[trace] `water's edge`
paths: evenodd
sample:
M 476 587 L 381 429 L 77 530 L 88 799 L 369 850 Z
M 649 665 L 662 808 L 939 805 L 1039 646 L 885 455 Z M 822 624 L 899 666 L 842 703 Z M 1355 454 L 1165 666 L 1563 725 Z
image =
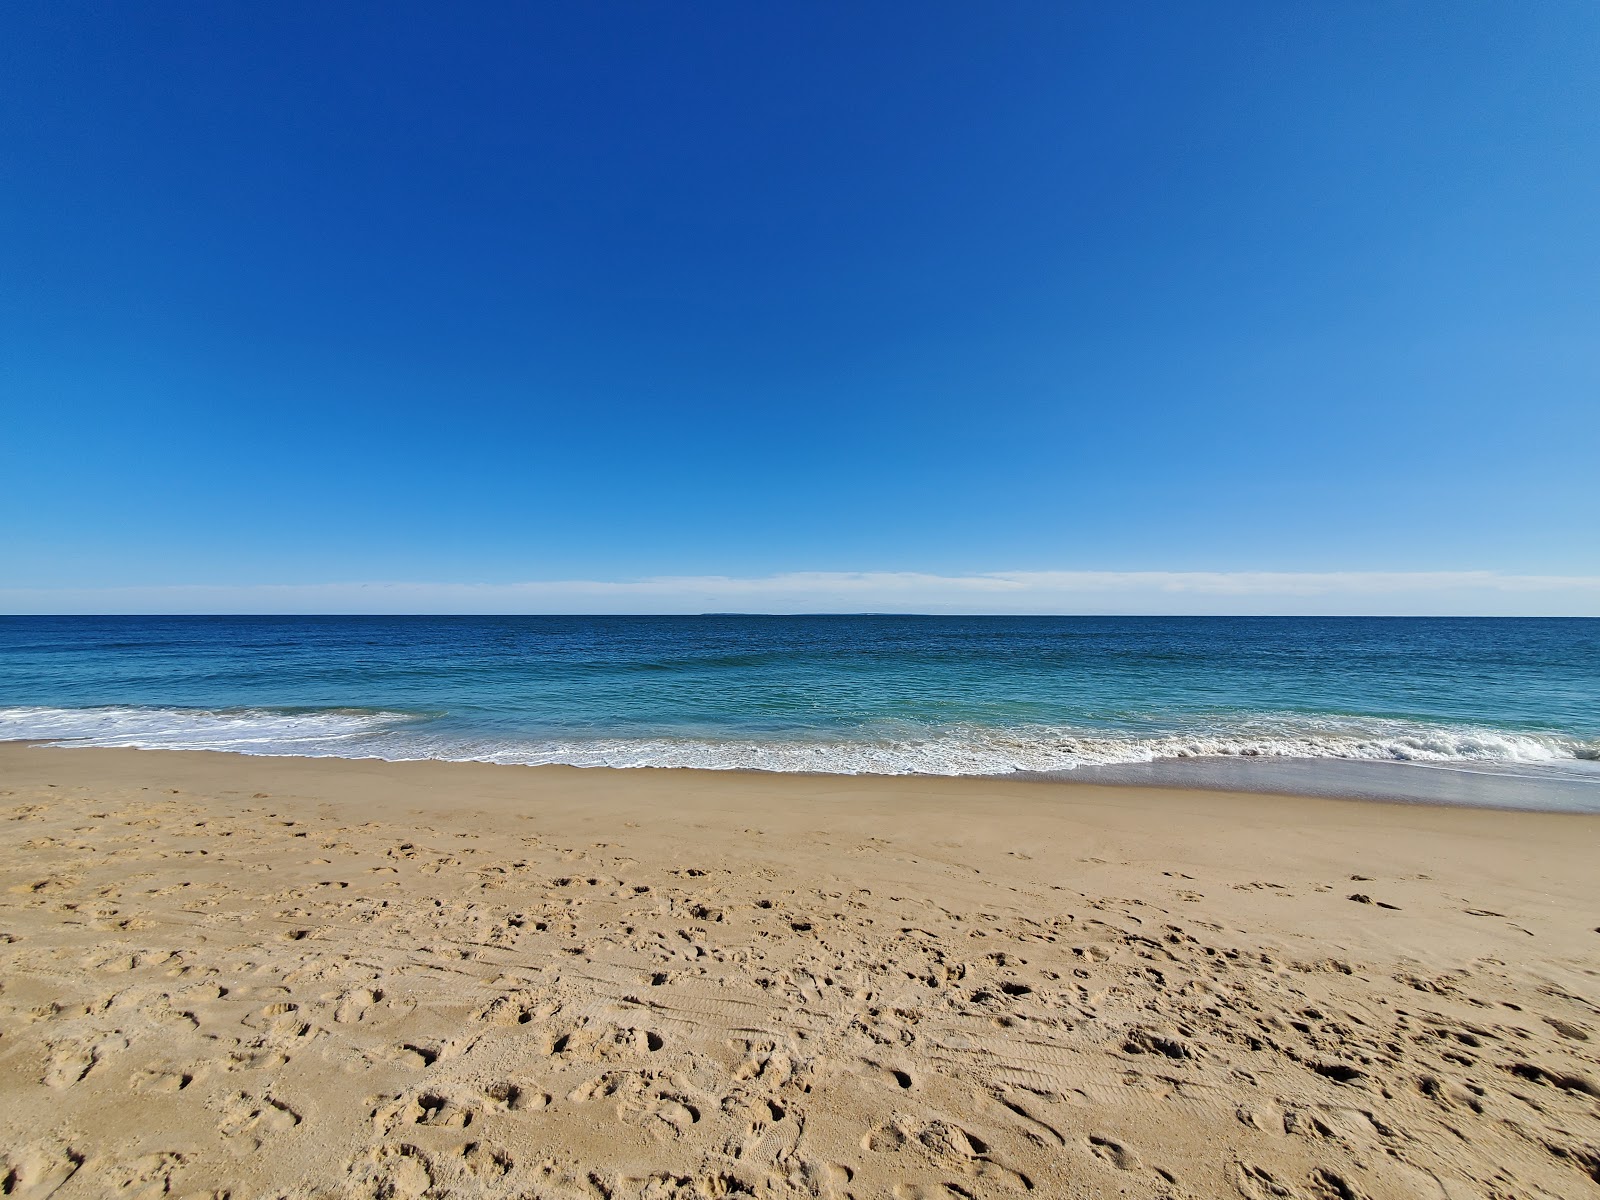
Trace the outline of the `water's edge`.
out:
M 0 738 L 125 748 L 234 751 L 255 755 L 908 776 L 1045 777 L 1568 809 L 1600 805 L 1600 620 L 1513 619 L 704 617 L 688 618 L 0 618 Z
M 987 782 L 1050 783 L 1112 788 L 1310 798 L 1373 803 L 1600 815 L 1600 771 L 1594 783 L 1394 762 L 1359 762 L 1331 759 L 1279 759 L 1197 758 L 1045 772 L 1016 771 L 991 774 L 882 773 L 775 770 L 758 767 L 627 766 L 502 762 L 478 759 L 384 758 L 373 755 L 313 755 L 276 752 L 263 754 L 239 749 L 108 746 L 69 741 L 0 738 L 0 745 L 51 750 L 128 750 L 327 762 L 444 765 L 532 770 L 561 769 L 602 772 L 705 773 L 721 776 L 791 776 L 824 780 L 839 778 L 961 781 L 977 785 Z

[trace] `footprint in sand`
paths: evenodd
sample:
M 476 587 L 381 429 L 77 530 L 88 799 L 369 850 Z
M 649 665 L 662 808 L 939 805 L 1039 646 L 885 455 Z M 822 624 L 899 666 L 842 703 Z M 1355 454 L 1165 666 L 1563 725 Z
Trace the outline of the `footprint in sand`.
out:
M 403 1095 L 392 1102 L 379 1108 L 374 1115 L 374 1122 L 381 1134 L 389 1134 L 404 1126 L 424 1126 L 463 1129 L 470 1127 L 474 1119 L 472 1102 L 462 1102 L 441 1091 L 422 1091 L 414 1094 Z
M 984 1195 L 994 1188 L 1018 1191 L 1032 1191 L 1033 1184 L 1027 1177 L 995 1160 L 988 1145 L 979 1138 L 956 1124 L 940 1119 L 920 1123 L 905 1116 L 898 1116 L 869 1130 L 862 1138 L 862 1147 L 869 1152 L 901 1154 L 932 1161 L 941 1168 L 985 1184 Z M 941 1196 L 949 1194 L 961 1195 L 964 1185 L 931 1185 L 931 1191 L 918 1184 L 905 1183 L 897 1187 L 896 1194 Z
M 658 1141 L 667 1142 L 681 1137 L 700 1120 L 700 1109 L 693 1099 L 686 1081 L 656 1072 L 608 1072 L 591 1079 L 571 1092 L 567 1098 L 574 1103 L 585 1104 L 604 1099 L 615 1100 L 618 1119 L 641 1127 Z
M 550 1034 L 545 1037 L 542 1048 L 546 1056 L 570 1061 L 598 1063 L 656 1053 L 665 1045 L 664 1039 L 653 1031 L 640 1028 L 606 1025 L 599 1028 L 582 1028 L 566 1033 Z
M 72 1086 L 84 1078 L 109 1055 L 128 1048 L 128 1040 L 119 1034 L 111 1034 L 93 1042 L 76 1039 L 47 1043 L 49 1055 L 42 1081 L 52 1088 L 60 1089 Z
M 193 1080 L 193 1075 L 185 1072 L 150 1068 L 140 1071 L 130 1081 L 131 1088 L 136 1092 L 159 1094 L 174 1094 L 188 1087 Z
M 500 995 L 473 1014 L 473 1019 L 499 1026 L 524 1025 L 546 1021 L 558 1013 L 562 1007 L 559 1001 L 525 992 Z
M 1137 1153 L 1120 1143 L 1108 1137 L 1097 1135 L 1092 1135 L 1087 1139 L 1091 1153 L 1120 1170 L 1129 1171 L 1138 1170 L 1142 1165 Z
M 896 1153 L 903 1149 L 907 1140 L 905 1133 L 894 1123 L 885 1123 L 869 1130 L 862 1138 L 861 1143 L 864 1150 L 875 1153 Z
M 1589 1033 L 1584 1027 L 1557 1017 L 1546 1016 L 1542 1019 L 1560 1036 L 1566 1039 L 1578 1041 L 1589 1041 Z
M 483 1184 L 491 1185 L 509 1173 L 515 1164 L 513 1158 L 503 1150 L 476 1142 L 470 1142 L 463 1146 L 458 1153 L 461 1164 L 468 1174 Z
M 285 1133 L 300 1123 L 301 1116 L 286 1104 L 270 1097 L 257 1098 L 241 1091 L 228 1098 L 222 1105 L 222 1120 L 217 1127 L 223 1136 L 234 1140 L 248 1152 L 258 1150 L 268 1138 Z
M 486 1111 L 495 1112 L 520 1111 L 537 1111 L 548 1106 L 553 1098 L 547 1093 L 528 1089 L 509 1081 L 498 1081 L 485 1085 L 482 1089 L 482 1105 Z
M 82 1155 L 65 1146 L 40 1143 L 6 1152 L 0 1177 L 0 1193 L 15 1200 L 44 1200 L 58 1190 L 77 1170 L 84 1160 Z
M 1264 1168 L 1244 1162 L 1237 1162 L 1230 1165 L 1226 1175 L 1240 1196 L 1247 1200 L 1303 1200 L 1303 1194 L 1286 1181 L 1280 1179 Z
M 364 1021 L 373 1007 L 382 1001 L 384 994 L 381 989 L 371 988 L 358 988 L 345 993 L 338 1000 L 334 1014 L 334 1020 L 339 1023 L 358 1023 Z
M 349 1164 L 350 1186 L 349 1195 L 360 1200 L 417 1200 L 433 1188 L 434 1178 L 429 1158 L 418 1148 L 409 1144 L 377 1146 Z
M 154 1197 L 172 1194 L 175 1175 L 182 1170 L 187 1161 L 186 1156 L 173 1150 L 142 1155 L 130 1161 L 119 1162 L 100 1169 L 100 1175 L 113 1181 L 117 1194 Z

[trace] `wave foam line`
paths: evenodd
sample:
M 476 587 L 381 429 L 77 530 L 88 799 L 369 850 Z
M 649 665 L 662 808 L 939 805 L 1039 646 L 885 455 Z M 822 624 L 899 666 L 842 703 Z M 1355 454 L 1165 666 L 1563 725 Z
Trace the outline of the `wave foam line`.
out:
M 1223 729 L 1135 736 L 1046 727 L 1000 729 L 973 725 L 916 734 L 797 739 L 646 737 L 485 738 L 436 732 L 418 715 L 382 711 L 249 709 L 218 711 L 118 707 L 82 709 L 0 708 L 0 740 L 45 740 L 55 745 L 215 750 L 264 755 L 490 762 L 500 764 L 687 768 L 840 774 L 1005 775 L 1198 757 L 1327 758 L 1418 763 L 1556 765 L 1600 758 L 1600 743 L 1551 734 L 1373 719 L 1254 717 Z
M 58 744 L 153 749 L 204 749 L 291 754 L 303 751 L 270 749 L 279 745 L 320 745 L 370 736 L 410 719 L 406 714 L 342 709 L 308 710 L 247 709 L 225 710 L 194 710 L 121 706 L 75 709 L 32 707 L 0 708 L 0 740 L 44 740 Z

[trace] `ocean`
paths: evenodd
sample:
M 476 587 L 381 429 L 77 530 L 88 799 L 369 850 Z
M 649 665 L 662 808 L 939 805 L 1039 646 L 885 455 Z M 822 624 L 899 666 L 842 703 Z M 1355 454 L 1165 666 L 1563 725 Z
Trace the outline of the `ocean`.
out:
M 251 754 L 844 773 L 1068 777 L 1600 811 L 1600 619 L 711 616 L 305 617 L 0 617 L 0 737 L 73 745 L 220 750 Z

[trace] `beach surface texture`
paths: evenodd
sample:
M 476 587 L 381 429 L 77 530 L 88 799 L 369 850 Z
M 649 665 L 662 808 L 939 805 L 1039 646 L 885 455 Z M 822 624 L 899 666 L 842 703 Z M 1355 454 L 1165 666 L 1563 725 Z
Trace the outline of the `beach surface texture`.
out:
M 7 1196 L 418 1197 L 1098 1197 L 1503 1198 L 1600 1196 L 1600 817 L 1061 783 L 322 760 L 0 745 L 0 803 L 9 851 L 0 870 L 0 1173 Z

